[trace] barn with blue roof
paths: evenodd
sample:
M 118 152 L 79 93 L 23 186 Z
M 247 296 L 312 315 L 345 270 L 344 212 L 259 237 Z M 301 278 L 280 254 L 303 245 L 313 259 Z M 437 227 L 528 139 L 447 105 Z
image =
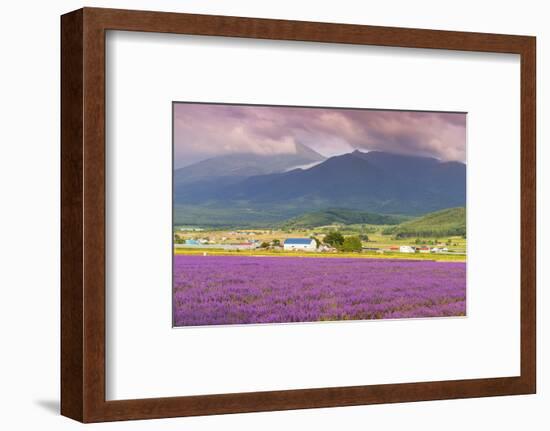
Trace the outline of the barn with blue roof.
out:
M 285 251 L 315 251 L 317 248 L 317 244 L 315 240 L 311 238 L 288 238 L 284 240 L 283 247 Z

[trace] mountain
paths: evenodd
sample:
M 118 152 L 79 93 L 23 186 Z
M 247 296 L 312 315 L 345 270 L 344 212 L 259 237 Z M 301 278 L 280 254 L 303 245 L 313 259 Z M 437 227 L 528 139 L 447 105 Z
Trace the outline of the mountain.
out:
M 420 215 L 446 208 L 466 206 L 466 165 L 459 162 L 443 162 L 433 158 L 402 155 L 376 151 L 366 153 L 355 151 L 350 153 L 330 158 L 308 169 L 295 169 L 288 171 L 247 177 L 234 181 L 198 181 L 191 187 L 175 184 L 174 197 L 176 208 L 186 206 L 198 207 L 206 209 L 223 209 L 236 216 L 240 213 L 247 217 L 252 213 L 260 215 L 267 210 L 273 220 L 282 220 L 305 213 L 337 207 L 384 214 Z
M 247 177 L 286 171 L 293 168 L 321 163 L 325 158 L 321 155 L 303 144 L 295 143 L 295 153 L 264 155 L 249 153 L 234 153 L 210 158 L 182 168 L 176 169 L 174 173 L 174 185 L 181 185 L 195 183 L 201 181 L 211 181 L 222 178 L 227 182 L 233 183 Z
M 419 218 L 405 222 L 397 226 L 385 230 L 385 233 L 390 233 L 402 238 L 409 237 L 435 237 L 442 236 L 465 235 L 466 231 L 466 210 L 463 206 L 456 208 L 451 208 L 427 214 Z
M 281 223 L 281 227 L 294 229 L 299 228 L 311 228 L 336 224 L 348 225 L 355 224 L 393 225 L 396 225 L 408 218 L 402 216 L 386 215 L 367 212 L 335 208 L 307 213 Z

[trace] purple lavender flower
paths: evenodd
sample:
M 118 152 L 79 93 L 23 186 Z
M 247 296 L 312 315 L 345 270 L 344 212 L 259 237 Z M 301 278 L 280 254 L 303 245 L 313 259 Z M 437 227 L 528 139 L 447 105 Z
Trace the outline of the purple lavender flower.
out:
M 226 256 L 174 255 L 173 315 L 175 326 L 222 325 L 230 324 L 298 322 L 454 316 L 464 316 L 466 312 L 466 264 L 462 262 L 445 262 L 383 259 Z

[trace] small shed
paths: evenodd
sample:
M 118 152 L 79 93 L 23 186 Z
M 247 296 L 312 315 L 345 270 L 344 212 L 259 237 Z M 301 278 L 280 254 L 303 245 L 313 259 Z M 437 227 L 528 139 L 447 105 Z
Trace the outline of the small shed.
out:
M 400 252 L 403 253 L 415 253 L 415 247 L 410 246 L 406 245 L 404 246 L 400 246 Z

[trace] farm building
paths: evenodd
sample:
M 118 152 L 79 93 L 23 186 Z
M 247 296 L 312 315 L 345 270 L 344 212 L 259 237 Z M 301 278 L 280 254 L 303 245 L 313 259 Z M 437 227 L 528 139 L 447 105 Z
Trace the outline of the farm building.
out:
M 415 247 L 409 246 L 400 246 L 400 250 L 398 250 L 402 253 L 415 253 Z
M 318 248 L 315 240 L 310 238 L 288 238 L 284 240 L 284 250 L 287 251 L 299 250 L 304 251 L 314 251 Z

